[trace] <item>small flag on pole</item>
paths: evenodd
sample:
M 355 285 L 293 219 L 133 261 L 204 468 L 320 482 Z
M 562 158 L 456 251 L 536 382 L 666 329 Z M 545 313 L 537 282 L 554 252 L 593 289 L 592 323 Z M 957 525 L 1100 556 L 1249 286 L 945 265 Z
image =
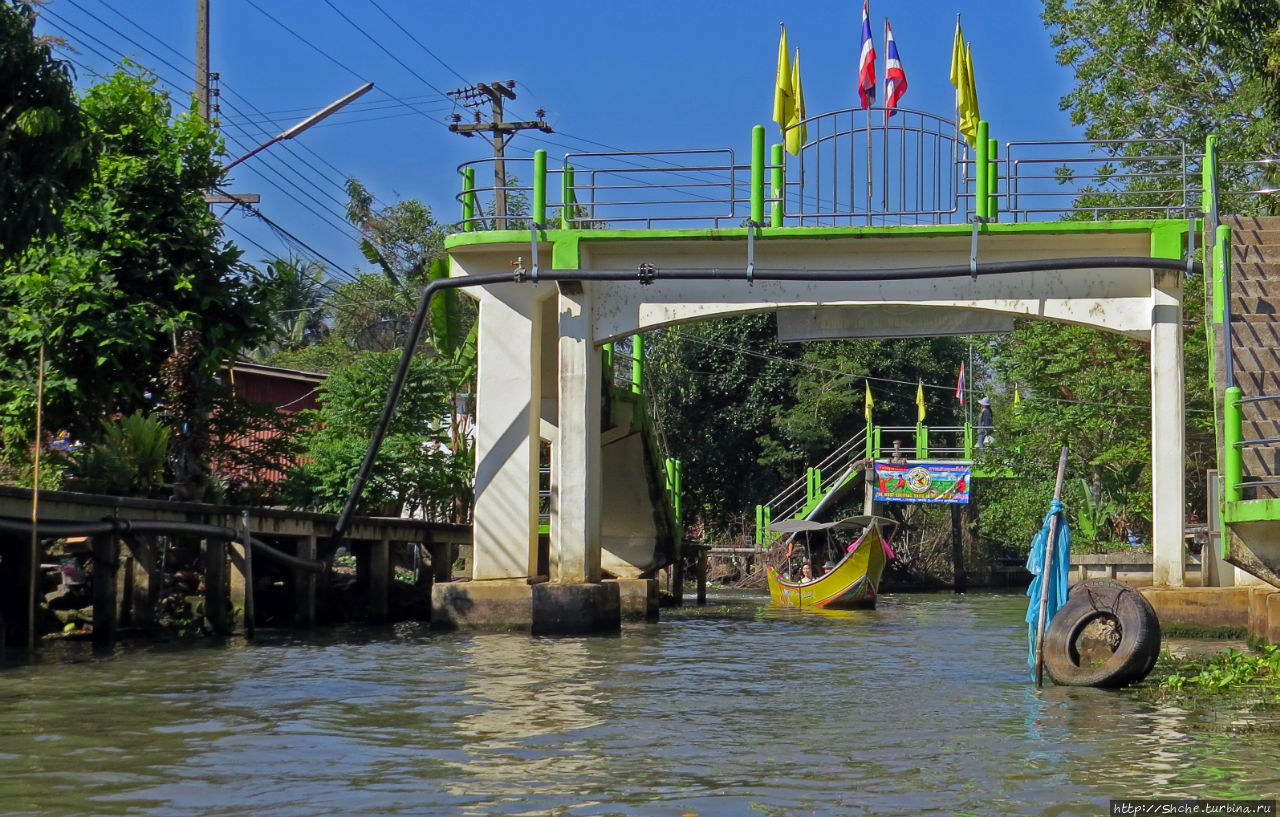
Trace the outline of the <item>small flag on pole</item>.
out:
M 907 90 L 907 81 L 888 19 L 886 17 L 885 26 L 886 57 L 885 90 L 886 99 L 884 104 L 889 110 L 887 116 L 891 117 L 895 114 L 898 103 Z
M 1016 410 L 1020 405 L 1020 394 L 1019 387 L 1015 384 L 1015 389 L 1013 401 L 1013 405 Z
M 800 52 L 797 47 L 792 67 L 793 111 L 785 133 L 785 149 L 793 155 L 798 155 L 802 147 L 807 140 L 807 125 L 804 121 L 806 117 L 804 100 L 800 74 Z
M 919 381 L 916 399 L 918 410 L 918 423 L 923 423 L 926 415 L 925 404 L 922 381 Z
M 869 387 L 869 381 L 864 380 L 865 394 L 865 418 L 868 423 L 872 421 L 872 411 L 874 403 Z
M 965 372 L 964 363 L 962 362 L 960 367 L 955 395 L 960 402 L 961 405 L 964 405 L 965 399 Z
M 971 50 L 965 43 L 958 14 L 957 19 L 950 72 L 950 79 L 956 91 L 957 126 L 961 133 L 971 145 L 976 147 L 977 124 L 980 118 L 972 63 Z
M 875 101 L 875 94 L 876 79 L 875 70 L 875 59 L 876 55 L 872 38 L 869 19 L 869 0 L 864 0 L 862 11 L 862 28 L 858 83 L 858 88 L 862 109 L 871 108 Z
M 780 127 L 785 134 L 786 129 L 794 114 L 794 101 L 793 74 L 790 63 L 788 46 L 785 26 L 783 23 L 778 51 L 773 114 L 773 119 Z

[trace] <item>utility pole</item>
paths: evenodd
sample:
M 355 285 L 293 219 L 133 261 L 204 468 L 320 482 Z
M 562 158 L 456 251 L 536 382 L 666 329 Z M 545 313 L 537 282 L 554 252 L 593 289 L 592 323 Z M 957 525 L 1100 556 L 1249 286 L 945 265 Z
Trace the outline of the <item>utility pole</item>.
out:
M 199 115 L 207 122 L 210 117 L 210 107 L 209 34 L 209 0 L 197 0 L 195 64 L 195 84 Z
M 476 108 L 474 123 L 462 123 L 460 115 L 454 114 L 448 129 L 468 137 L 479 134 L 493 145 L 494 154 L 495 180 L 494 185 L 495 225 L 496 229 L 505 229 L 507 217 L 505 163 L 505 145 L 519 130 L 536 129 L 546 133 L 553 133 L 552 127 L 543 120 L 544 113 L 540 108 L 537 121 L 506 122 L 503 118 L 504 99 L 516 99 L 514 80 L 509 80 L 504 83 L 478 83 L 470 87 L 447 92 L 450 96 L 467 107 Z M 483 122 L 478 107 L 487 100 L 490 106 L 491 117 L 489 122 Z

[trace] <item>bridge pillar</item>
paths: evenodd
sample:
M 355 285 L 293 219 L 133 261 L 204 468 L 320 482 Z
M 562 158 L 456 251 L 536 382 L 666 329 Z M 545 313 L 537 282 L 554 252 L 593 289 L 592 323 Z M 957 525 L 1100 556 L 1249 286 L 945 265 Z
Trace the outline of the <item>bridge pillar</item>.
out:
M 476 428 L 473 580 L 524 579 L 536 573 L 538 525 L 538 460 L 540 412 L 543 372 L 543 300 L 555 293 L 553 286 L 497 285 L 474 292 L 479 296 L 477 415 L 485 419 Z
M 559 354 L 558 435 L 552 451 L 552 480 L 553 492 L 550 515 L 550 577 L 553 582 L 597 582 L 601 580 L 601 535 L 600 512 L 602 497 L 601 452 L 601 360 L 592 341 L 593 298 L 590 284 L 566 282 L 560 284 L 558 348 Z
M 1182 280 L 1179 271 L 1153 270 L 1150 366 L 1151 377 L 1153 585 L 1179 587 L 1185 584 L 1184 529 L 1185 493 L 1183 482 L 1185 453 L 1182 309 Z

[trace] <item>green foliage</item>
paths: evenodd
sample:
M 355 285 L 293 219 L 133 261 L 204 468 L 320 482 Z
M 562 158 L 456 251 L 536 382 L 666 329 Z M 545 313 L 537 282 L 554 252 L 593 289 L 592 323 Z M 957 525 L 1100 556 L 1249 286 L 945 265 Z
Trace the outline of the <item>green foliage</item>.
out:
M 271 505 L 281 502 L 279 481 L 287 470 L 297 464 L 303 452 L 302 441 L 305 431 L 303 414 L 281 411 L 269 404 L 248 402 L 225 389 L 219 392 L 212 402 L 209 449 L 212 487 L 220 500 L 239 505 Z
M 1269 645 L 1262 648 L 1260 652 L 1251 654 L 1233 650 L 1202 662 L 1189 662 L 1169 674 L 1161 683 L 1161 692 L 1188 697 L 1197 693 L 1248 692 L 1264 692 L 1272 701 L 1280 701 L 1280 646 Z
M 0 266 L 16 258 L 34 237 L 57 231 L 58 213 L 65 201 L 90 179 L 93 166 L 93 149 L 85 118 L 76 104 L 68 63 L 54 59 L 47 44 L 37 42 L 32 33 L 33 12 L 22 2 L 0 2 L 0 182 L 5 194 L 0 199 Z
M 270 326 L 269 302 L 260 275 L 238 263 L 239 251 L 221 244 L 219 223 L 203 201 L 203 193 L 220 180 L 219 139 L 204 121 L 189 113 L 172 118 L 169 102 L 149 78 L 119 73 L 90 88 L 80 103 L 99 148 L 93 179 L 64 209 L 62 233 L 35 242 L 21 259 L 6 266 L 0 281 L 0 309 L 6 317 L 0 335 L 0 423 L 11 439 L 29 439 L 34 425 L 34 361 L 40 344 L 45 344 L 49 370 L 45 386 L 46 427 L 69 430 L 76 438 L 92 440 L 99 431 L 99 418 L 147 409 L 147 392 L 155 393 L 160 367 L 173 351 L 177 337 L 194 331 L 200 339 L 189 360 L 189 376 L 211 380 L 221 362 L 257 340 Z M 195 404 L 191 415 L 170 417 L 174 428 L 204 421 L 208 406 Z
M 1071 489 L 1068 507 L 1074 511 L 1074 519 L 1073 544 L 1088 545 L 1096 545 L 1112 535 L 1112 517 L 1119 514 L 1122 509 L 1107 493 L 1095 498 L 1090 482 L 1082 477 L 1069 484 Z
M 429 359 L 420 355 L 413 358 L 402 395 L 364 493 L 361 510 L 399 513 L 400 506 L 425 509 L 429 514 L 451 514 L 460 496 L 469 501 L 472 464 L 467 451 L 451 452 L 447 417 L 451 386 L 460 374 L 443 358 Z M 314 430 L 304 436 L 306 451 L 302 464 L 290 471 L 285 490 L 286 500 L 296 506 L 335 511 L 342 507 L 382 410 L 382 399 L 370 400 L 370 395 L 385 395 L 399 361 L 399 352 L 360 353 L 352 362 L 333 371 L 321 389 L 322 408 L 309 419 Z
M 253 351 L 252 358 L 262 363 L 283 352 L 297 351 L 314 345 L 328 335 L 327 321 L 330 312 L 324 265 L 295 255 L 265 261 L 267 272 L 265 286 L 271 310 L 275 315 L 273 337 Z
M 158 417 L 136 413 L 113 420 L 102 420 L 101 440 L 91 445 L 74 460 L 73 474 L 89 492 L 141 496 L 153 496 L 163 488 L 165 466 L 167 462 L 170 430 Z

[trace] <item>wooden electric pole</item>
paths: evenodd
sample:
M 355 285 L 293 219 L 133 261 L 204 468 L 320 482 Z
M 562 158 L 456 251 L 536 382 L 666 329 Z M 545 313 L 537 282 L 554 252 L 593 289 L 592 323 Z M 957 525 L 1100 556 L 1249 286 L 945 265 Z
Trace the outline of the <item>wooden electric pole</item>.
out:
M 197 0 L 195 64 L 195 83 L 199 116 L 207 122 L 210 117 L 210 105 L 209 36 L 209 0 Z
M 553 133 L 552 129 L 543 119 L 541 110 L 536 121 L 505 122 L 503 118 L 504 99 L 515 99 L 515 82 L 509 80 L 505 83 L 478 83 L 467 88 L 450 91 L 449 95 L 466 106 L 475 108 L 487 101 L 490 105 L 491 121 L 483 122 L 479 110 L 475 110 L 475 122 L 462 124 L 460 115 L 454 114 L 454 121 L 448 125 L 451 131 L 469 137 L 479 134 L 492 144 L 494 152 L 494 187 L 495 229 L 506 229 L 507 205 L 506 200 L 505 145 L 520 130 L 537 129 L 546 133 Z

